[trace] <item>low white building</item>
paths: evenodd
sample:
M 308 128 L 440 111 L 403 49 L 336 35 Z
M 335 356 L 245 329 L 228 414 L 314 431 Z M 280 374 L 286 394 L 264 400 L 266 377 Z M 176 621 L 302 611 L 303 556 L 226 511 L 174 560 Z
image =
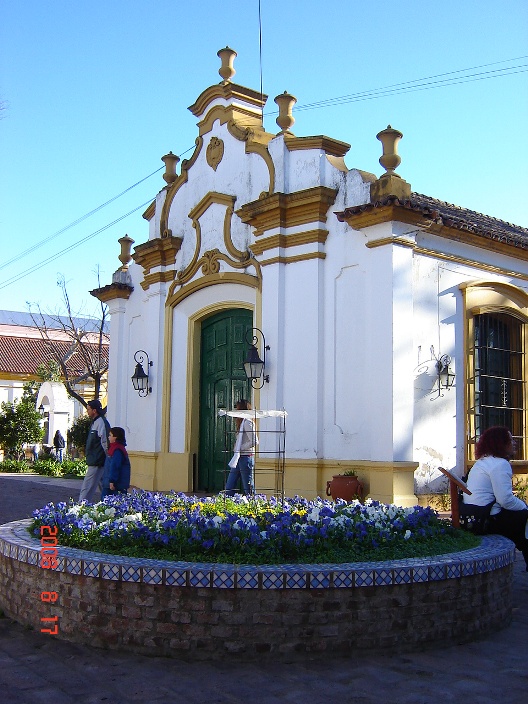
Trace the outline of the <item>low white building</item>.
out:
M 439 464 L 462 474 L 472 461 L 475 442 L 483 428 L 498 423 L 508 425 L 519 440 L 518 471 L 526 466 L 525 326 L 528 320 L 528 230 L 415 193 L 393 170 L 398 167 L 397 143 L 402 134 L 389 127 L 377 136 L 383 143 L 383 177 L 346 167 L 344 157 L 350 145 L 325 136 L 296 137 L 291 131 L 293 95 L 277 96 L 279 134 L 265 133 L 261 114 L 267 97 L 233 82 L 232 49 L 220 50 L 222 81 L 204 90 L 190 109 L 197 119 L 196 149 L 181 165 L 173 154 L 164 155 L 166 184 L 144 215 L 149 224 L 148 239 L 130 254 L 131 238 L 122 238 L 121 267 L 110 284 L 91 293 L 110 305 L 111 335 L 108 418 L 127 430 L 135 484 L 144 488 L 213 491 L 222 487 L 225 462 L 223 426 L 216 413 L 252 391 L 242 368 L 254 327 L 265 333 L 267 381 L 251 397 L 256 408 L 288 410 L 285 477 L 286 494 L 323 495 L 330 476 L 347 469 L 356 469 L 372 498 L 407 505 L 416 503 L 415 480 L 420 490 L 435 479 Z M 130 384 L 137 350 L 147 354 L 140 358 L 152 392 L 140 397 Z M 261 457 L 256 467 L 271 466 L 272 460 Z M 260 357 L 265 346 L 256 332 Z

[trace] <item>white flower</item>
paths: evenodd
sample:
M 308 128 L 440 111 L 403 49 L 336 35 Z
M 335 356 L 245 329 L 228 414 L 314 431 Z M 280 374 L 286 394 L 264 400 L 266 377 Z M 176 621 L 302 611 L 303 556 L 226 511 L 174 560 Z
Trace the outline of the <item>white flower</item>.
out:
M 126 515 L 121 519 L 123 522 L 128 523 L 139 521 L 142 519 L 142 514 L 143 513 L 139 512 L 138 513 Z
M 409 539 L 411 535 L 411 531 L 408 529 L 407 529 L 404 535 L 404 539 L 407 540 Z

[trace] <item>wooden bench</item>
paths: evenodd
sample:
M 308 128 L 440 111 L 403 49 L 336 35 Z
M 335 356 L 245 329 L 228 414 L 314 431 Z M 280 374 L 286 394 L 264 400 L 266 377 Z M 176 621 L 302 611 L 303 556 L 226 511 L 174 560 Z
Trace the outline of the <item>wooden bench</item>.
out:
M 451 503 L 451 515 L 452 525 L 457 528 L 462 528 L 478 534 L 483 534 L 488 533 L 490 513 L 495 501 L 483 506 L 463 502 L 462 494 L 472 495 L 465 482 L 459 477 L 443 467 L 437 468 L 449 479 L 449 483 Z
M 472 494 L 463 480 L 452 472 L 442 467 L 437 467 L 449 480 L 449 484 L 451 504 L 452 521 L 452 525 L 458 529 L 460 526 L 459 494 L 460 491 L 468 495 Z

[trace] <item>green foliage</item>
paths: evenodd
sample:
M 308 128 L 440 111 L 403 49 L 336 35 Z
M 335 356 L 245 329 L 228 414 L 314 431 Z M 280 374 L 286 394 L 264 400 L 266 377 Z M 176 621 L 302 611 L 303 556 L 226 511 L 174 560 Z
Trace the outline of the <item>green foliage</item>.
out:
M 32 466 L 25 460 L 16 460 L 7 458 L 0 462 L 0 473 L 21 473 L 32 472 Z
M 54 458 L 40 459 L 33 463 L 26 460 L 20 460 L 6 459 L 0 463 L 0 472 L 7 473 L 36 473 L 42 475 L 56 477 L 61 477 L 66 476 L 80 478 L 84 477 L 87 467 L 85 460 L 67 458 L 61 463 Z
M 45 459 L 38 459 L 32 466 L 32 470 L 36 473 L 42 475 L 48 476 L 59 477 L 63 475 L 61 464 L 53 458 L 47 458 Z
M 357 476 L 357 472 L 354 470 L 348 470 L 344 472 L 343 471 L 342 476 L 351 476 L 355 477 Z
M 63 476 L 70 476 L 82 478 L 86 473 L 87 469 L 87 465 L 85 459 L 75 459 L 65 458 L 62 463 L 59 463 Z
M 528 479 L 523 479 L 514 475 L 513 480 L 513 491 L 515 495 L 523 501 L 528 502 Z
M 32 404 L 23 402 L 3 402 L 0 407 L 0 443 L 6 452 L 15 453 L 20 453 L 24 443 L 34 443 L 41 442 L 43 434 L 40 416 Z
M 50 382 L 57 382 L 61 381 L 61 370 L 59 365 L 56 360 L 52 359 L 42 363 L 36 368 L 36 373 L 39 378 L 41 382 L 49 381 Z
M 82 415 L 75 419 L 67 434 L 69 443 L 74 446 L 80 451 L 84 451 L 91 423 L 90 418 L 86 415 Z
M 40 386 L 40 382 L 34 381 L 30 381 L 23 384 L 23 389 L 22 402 L 35 406 L 37 401 L 38 393 Z
M 449 512 L 451 509 L 451 498 L 449 493 L 439 493 L 430 495 L 429 504 L 439 512 Z

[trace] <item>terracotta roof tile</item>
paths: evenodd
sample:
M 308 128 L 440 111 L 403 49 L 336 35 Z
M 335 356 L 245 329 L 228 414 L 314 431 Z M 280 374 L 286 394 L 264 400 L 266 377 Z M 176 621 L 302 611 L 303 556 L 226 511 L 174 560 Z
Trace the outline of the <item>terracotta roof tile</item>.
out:
M 35 375 L 39 365 L 54 358 L 46 342 L 42 339 L 10 336 L 0 336 L 0 373 Z M 85 367 L 82 357 L 79 353 L 74 353 L 67 364 L 73 373 L 81 372 Z M 65 354 L 70 348 L 70 342 L 54 342 Z M 105 346 L 105 361 L 108 362 L 108 346 Z M 93 351 L 97 351 L 97 345 L 90 345 Z
M 400 201 L 396 196 L 389 196 L 380 201 L 347 208 L 342 212 L 335 212 L 341 222 L 348 217 L 380 207 L 391 205 L 395 205 L 421 213 L 426 219 L 430 219 L 437 224 L 469 232 L 490 239 L 502 242 L 518 248 L 528 249 L 528 229 L 470 210 L 424 195 L 412 192 L 410 198 Z

